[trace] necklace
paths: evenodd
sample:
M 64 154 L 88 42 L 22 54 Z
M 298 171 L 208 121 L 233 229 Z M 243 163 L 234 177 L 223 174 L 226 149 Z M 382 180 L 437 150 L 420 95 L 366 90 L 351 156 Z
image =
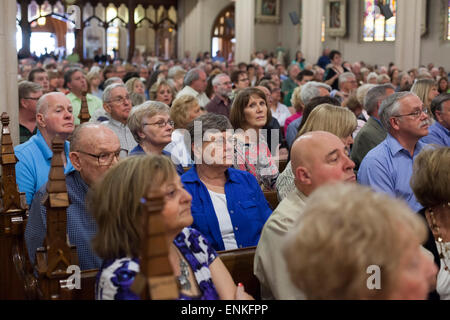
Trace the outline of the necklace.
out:
M 427 209 L 429 210 L 431 221 L 431 227 L 435 232 L 435 238 L 438 244 L 439 244 L 440 250 L 439 256 L 441 260 L 442 260 L 444 265 L 444 269 L 448 272 L 450 272 L 450 268 L 447 264 L 447 260 L 450 259 L 450 257 L 447 257 L 447 252 L 450 252 L 450 249 L 446 243 L 445 244 L 441 235 L 439 226 L 437 224 L 435 217 L 435 215 L 431 208 Z M 450 206 L 450 203 L 446 204 Z
M 191 289 L 191 285 L 189 279 L 189 270 L 188 265 L 183 258 L 179 252 L 177 251 L 180 261 L 180 276 L 177 277 L 181 290 L 189 291 Z

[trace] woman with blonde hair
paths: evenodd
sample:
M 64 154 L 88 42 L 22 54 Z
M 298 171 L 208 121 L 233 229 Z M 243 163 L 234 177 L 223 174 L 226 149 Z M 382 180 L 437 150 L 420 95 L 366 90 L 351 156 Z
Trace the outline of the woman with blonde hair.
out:
M 432 116 L 431 115 L 431 102 L 439 93 L 437 85 L 435 81 L 431 79 L 417 79 L 412 86 L 410 90 L 412 92 L 416 94 L 421 100 L 428 111 L 428 115 Z
M 150 100 L 153 100 L 162 102 L 169 106 L 171 106 L 173 99 L 175 96 L 175 92 L 173 88 L 168 81 L 164 79 L 160 79 L 150 87 L 149 94 Z
M 301 126 L 297 135 L 298 137 L 307 132 L 314 131 L 324 131 L 332 133 L 341 139 L 349 153 L 351 144 L 353 144 L 352 132 L 357 128 L 357 120 L 353 112 L 346 108 L 329 104 L 320 104 L 313 109 Z M 294 181 L 295 177 L 291 165 L 290 161 L 286 166 L 285 170 L 280 174 L 276 182 L 276 188 L 278 192 L 278 196 L 280 201 L 286 197 L 295 187 Z
M 302 86 L 297 86 L 294 90 L 292 94 L 291 101 L 292 107 L 287 108 L 293 113 L 293 114 L 285 120 L 284 125 L 284 135 L 286 138 L 287 129 L 290 123 L 301 117 L 303 113 L 304 105 L 304 104 L 301 98 Z
M 413 300 L 426 299 L 435 282 L 436 268 L 429 254 L 421 246 L 427 235 L 425 223 L 403 202 L 382 193 L 377 193 L 368 187 L 349 183 L 335 183 L 318 188 L 309 196 L 295 227 L 291 229 L 287 235 L 283 250 L 291 280 L 297 288 L 305 294 L 308 300 L 339 300 L 374 299 Z
M 435 145 L 425 149 L 416 158 L 413 165 L 413 174 L 410 181 L 411 187 L 417 200 L 424 208 L 418 213 L 427 219 L 429 230 L 429 239 L 425 247 L 434 254 L 435 261 L 439 267 L 436 290 L 439 295 L 441 300 L 450 300 L 450 182 L 450 147 L 438 147 Z
M 139 296 L 130 289 L 140 270 L 141 249 L 144 232 L 142 224 L 142 204 L 157 195 L 162 195 L 165 203 L 161 213 L 166 233 L 169 262 L 179 284 L 180 292 L 179 299 L 193 300 L 242 299 L 252 299 L 243 290 L 242 286 L 236 286 L 230 274 L 216 252 L 200 232 L 188 227 L 192 224 L 191 203 L 192 198 L 184 188 L 169 159 L 163 156 L 152 155 L 152 156 L 136 156 L 127 158 L 111 168 L 100 182 L 93 187 L 89 199 L 89 208 L 97 222 L 98 231 L 93 241 L 93 248 L 103 260 L 96 282 L 96 300 L 138 300 Z
M 203 113 L 202 109 L 200 107 L 196 98 L 190 95 L 182 95 L 174 100 L 170 110 L 170 118 L 173 120 L 175 129 L 172 133 L 172 141 L 163 149 L 166 151 L 171 153 L 174 162 L 178 161 L 178 163 L 185 167 L 192 165 L 192 160 L 190 154 L 190 146 L 186 146 L 186 141 L 190 141 L 188 132 L 185 130 L 188 124 Z

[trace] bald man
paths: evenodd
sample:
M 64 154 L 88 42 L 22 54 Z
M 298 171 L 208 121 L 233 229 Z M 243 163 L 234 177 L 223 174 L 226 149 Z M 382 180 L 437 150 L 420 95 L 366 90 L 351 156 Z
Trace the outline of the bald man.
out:
M 291 151 L 292 166 L 295 177 L 295 189 L 284 199 L 280 203 L 265 224 L 256 250 L 254 262 L 254 273 L 259 280 L 261 287 L 261 295 L 262 299 L 278 300 L 305 299 L 305 295 L 295 287 L 290 279 L 285 262 L 281 254 L 284 235 L 294 226 L 296 221 L 301 214 L 307 198 L 314 190 L 323 185 L 337 181 L 344 181 L 355 182 L 356 177 L 353 171 L 354 164 L 349 158 L 343 142 L 336 136 L 330 133 L 321 131 L 315 131 L 304 134 L 294 141 Z
M 16 179 L 20 192 L 25 192 L 27 204 L 30 205 L 34 195 L 38 191 L 41 186 L 47 182 L 50 169 L 51 159 L 53 155 L 51 148 L 52 141 L 57 134 L 63 139 L 66 140 L 72 133 L 74 129 L 74 118 L 72 114 L 72 106 L 70 101 L 63 93 L 57 92 L 51 92 L 40 97 L 36 106 L 36 117 L 37 133 L 26 142 L 15 147 L 15 154 L 18 160 L 15 167 L 16 173 Z M 63 157 L 65 174 L 74 170 L 69 158 L 69 142 L 65 140 Z
M 75 170 L 66 175 L 66 183 L 70 206 L 67 209 L 67 231 L 70 244 L 75 245 L 77 249 L 78 259 L 81 270 L 100 268 L 102 260 L 94 252 L 91 247 L 91 241 L 97 230 L 97 226 L 94 218 L 88 211 L 86 205 L 86 195 L 90 187 L 99 180 L 108 169 L 117 162 L 121 150 L 118 137 L 112 130 L 102 125 L 93 123 L 84 123 L 73 132 L 69 155 Z M 30 259 L 34 263 L 36 250 L 43 245 L 46 233 L 46 207 L 41 204 L 46 192 L 46 183 L 36 194 L 31 205 L 30 211 L 25 233 L 25 238 Z

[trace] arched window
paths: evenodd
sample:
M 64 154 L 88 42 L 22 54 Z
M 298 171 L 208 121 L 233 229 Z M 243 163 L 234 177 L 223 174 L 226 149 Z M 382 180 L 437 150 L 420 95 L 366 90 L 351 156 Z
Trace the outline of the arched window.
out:
M 234 5 L 230 5 L 221 11 L 215 20 L 212 31 L 211 56 L 214 57 L 219 49 L 226 61 L 230 53 L 234 52 L 235 34 L 234 24 L 235 20 L 235 12 Z
M 446 39 L 450 41 L 450 0 L 448 0 L 447 9 L 447 34 Z
M 363 41 L 367 42 L 382 41 L 395 41 L 396 21 L 397 0 L 364 0 L 364 9 L 363 32 Z

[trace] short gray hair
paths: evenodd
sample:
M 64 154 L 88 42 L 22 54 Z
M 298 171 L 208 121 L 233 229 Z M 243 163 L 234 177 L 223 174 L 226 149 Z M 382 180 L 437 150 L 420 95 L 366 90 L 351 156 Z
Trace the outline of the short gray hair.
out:
M 126 87 L 123 83 L 113 83 L 106 87 L 105 88 L 102 97 L 103 102 L 109 102 L 111 98 L 112 93 L 112 89 L 113 90 L 117 88 L 123 88 L 128 91 Z
M 308 104 L 310 100 L 320 95 L 319 88 L 322 88 L 321 87 L 326 89 L 331 92 L 331 87 L 328 85 L 324 83 L 314 81 L 310 81 L 303 85 L 301 91 L 301 99 L 304 105 Z
M 377 85 L 369 89 L 364 99 L 364 103 L 363 106 L 369 115 L 372 115 L 378 106 L 378 103 L 383 100 L 387 97 L 386 91 L 389 89 L 395 90 L 393 86 L 390 84 L 386 84 L 384 85 Z
M 196 68 L 189 70 L 186 74 L 183 81 L 185 86 L 190 86 L 190 84 L 194 81 L 199 79 L 200 77 L 200 72 L 205 72 L 201 69 L 199 68 Z
M 61 95 L 65 97 L 67 96 L 64 93 L 60 92 L 50 92 L 41 96 L 38 101 L 36 107 L 36 114 L 41 113 L 41 114 L 45 114 L 48 108 L 48 97 L 54 95 Z
M 370 89 L 378 85 L 374 84 L 366 83 L 362 85 L 356 90 L 356 97 L 359 103 L 363 106 L 365 97 Z
M 441 111 L 442 111 L 442 107 L 445 102 L 449 100 L 450 100 L 450 93 L 444 93 L 437 96 L 432 100 L 430 108 L 433 115 L 436 118 L 435 114 L 436 110 Z
M 229 129 L 234 129 L 227 117 L 223 115 L 212 113 L 207 113 L 198 117 L 192 121 L 188 124 L 187 129 L 191 138 L 191 141 L 195 141 L 194 138 L 196 134 L 200 134 L 195 129 L 194 122 L 201 122 L 202 126 L 201 127 L 201 137 L 203 142 L 204 133 L 210 130 L 214 129 L 223 132 Z
M 345 72 L 341 74 L 340 74 L 338 78 L 338 82 L 339 86 L 344 83 L 347 82 L 351 79 L 356 79 L 356 77 L 354 73 L 350 72 Z
M 399 101 L 408 96 L 417 96 L 411 92 L 399 92 L 391 95 L 384 100 L 381 105 L 379 111 L 380 120 L 387 131 L 390 131 L 391 127 L 390 123 L 390 119 L 397 114 L 401 104 Z
M 371 72 L 367 77 L 367 82 L 373 78 L 377 80 L 378 78 L 378 74 L 374 72 Z
M 118 83 L 122 83 L 123 85 L 123 80 L 121 78 L 117 77 L 112 77 L 105 80 L 104 84 L 104 88 L 105 88 L 111 85 L 111 84 Z
M 137 143 L 140 143 L 142 140 L 138 133 L 142 131 L 143 119 L 147 117 L 152 117 L 159 114 L 164 114 L 169 115 L 170 109 L 165 103 L 157 101 L 147 101 L 132 108 L 128 117 L 127 124 L 133 136 Z
M 43 91 L 43 89 L 40 84 L 34 82 L 28 81 L 22 81 L 18 83 L 18 86 L 19 100 L 27 97 L 31 93 L 36 93 L 40 91 Z
M 171 79 L 172 79 L 178 76 L 179 75 L 183 75 L 183 77 L 186 73 L 186 70 L 182 67 L 178 65 L 171 67 L 168 71 L 168 78 Z
M 228 75 L 224 73 L 219 73 L 221 74 L 218 74 L 214 77 L 212 81 L 212 85 L 214 86 L 218 85 L 220 81 L 219 82 L 220 78 L 225 77 L 229 77 Z

